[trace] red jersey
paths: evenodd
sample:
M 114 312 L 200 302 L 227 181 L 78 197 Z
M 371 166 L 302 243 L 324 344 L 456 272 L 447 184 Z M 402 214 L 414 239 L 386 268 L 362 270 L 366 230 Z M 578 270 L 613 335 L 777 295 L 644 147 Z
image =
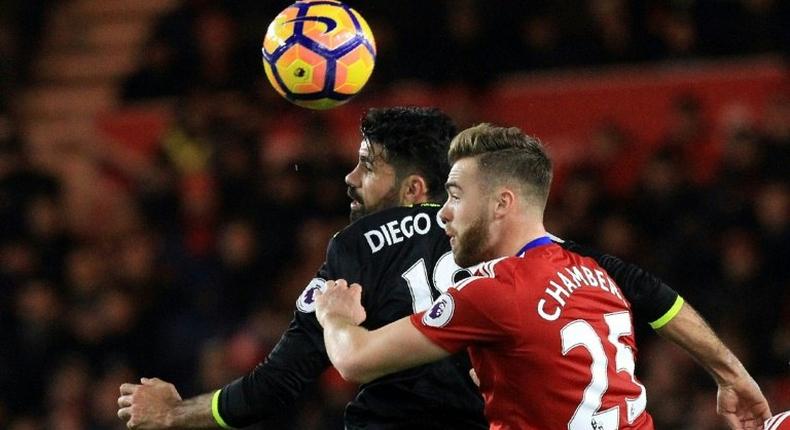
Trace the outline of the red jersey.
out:
M 652 418 L 645 412 L 646 398 L 644 387 L 634 378 L 635 354 L 636 350 L 629 304 L 614 281 L 594 260 L 566 250 L 542 237 L 528 244 L 519 256 L 496 260 L 480 265 L 474 276 L 458 283 L 435 301 L 431 308 L 410 318 L 412 323 L 433 342 L 452 353 L 467 348 L 480 382 L 487 417 L 492 429 L 581 430 L 653 429 Z

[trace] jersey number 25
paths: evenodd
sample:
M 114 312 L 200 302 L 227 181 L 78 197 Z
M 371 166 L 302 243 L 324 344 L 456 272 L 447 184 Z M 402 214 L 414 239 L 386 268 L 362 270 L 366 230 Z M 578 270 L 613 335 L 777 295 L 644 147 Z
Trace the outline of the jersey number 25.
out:
M 603 411 L 599 411 L 604 393 L 609 384 L 607 371 L 608 361 L 601 339 L 588 321 L 579 318 L 562 327 L 561 336 L 564 357 L 574 348 L 581 347 L 587 350 L 592 357 L 591 372 L 591 381 L 584 391 L 582 399 L 568 425 L 568 430 L 587 430 L 591 428 L 598 430 L 617 430 L 619 426 L 619 405 Z M 632 350 L 620 341 L 620 337 L 630 335 L 632 331 L 630 317 L 627 312 L 618 312 L 604 315 L 604 320 L 609 330 L 608 340 L 616 349 L 615 362 L 617 372 L 625 371 L 639 388 L 641 393 L 635 398 L 625 398 L 627 422 L 633 423 L 636 418 L 643 413 L 646 407 L 645 387 L 634 378 L 635 362 Z

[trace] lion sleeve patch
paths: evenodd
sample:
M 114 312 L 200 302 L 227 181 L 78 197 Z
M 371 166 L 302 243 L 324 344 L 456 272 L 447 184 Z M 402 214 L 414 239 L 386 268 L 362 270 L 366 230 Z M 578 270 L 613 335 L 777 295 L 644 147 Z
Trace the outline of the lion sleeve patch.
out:
M 299 311 L 305 313 L 311 313 L 315 311 L 316 291 L 325 291 L 326 280 L 321 278 L 313 278 L 308 284 L 297 300 L 296 306 Z

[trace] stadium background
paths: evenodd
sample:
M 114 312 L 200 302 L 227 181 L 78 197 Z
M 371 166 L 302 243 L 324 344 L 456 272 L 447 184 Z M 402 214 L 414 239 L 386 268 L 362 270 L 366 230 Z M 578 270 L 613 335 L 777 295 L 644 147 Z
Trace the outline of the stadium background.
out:
M 266 355 L 288 323 L 295 299 L 322 261 L 327 239 L 347 222 L 348 203 L 342 178 L 352 165 L 359 141 L 357 123 L 366 107 L 399 104 L 439 105 L 464 126 L 483 120 L 518 125 L 544 139 L 559 164 L 547 219 L 551 232 L 612 252 L 658 273 L 700 309 L 760 383 L 775 411 L 790 409 L 790 283 L 789 270 L 790 76 L 786 62 L 790 47 L 790 4 L 779 0 L 375 1 L 349 2 L 367 18 L 377 37 L 379 56 L 372 80 L 360 96 L 343 108 L 320 113 L 292 107 L 267 86 L 259 60 L 259 43 L 269 21 L 287 2 L 184 0 L 0 0 L 0 381 L 0 429 L 124 429 L 115 415 L 119 384 L 143 376 L 159 376 L 175 383 L 184 397 L 208 391 L 244 373 Z M 648 390 L 648 406 L 660 429 L 717 429 L 714 383 L 688 356 L 640 326 L 638 370 Z M 268 428 L 339 429 L 343 406 L 355 389 L 330 372 L 308 391 L 294 412 L 287 411 Z

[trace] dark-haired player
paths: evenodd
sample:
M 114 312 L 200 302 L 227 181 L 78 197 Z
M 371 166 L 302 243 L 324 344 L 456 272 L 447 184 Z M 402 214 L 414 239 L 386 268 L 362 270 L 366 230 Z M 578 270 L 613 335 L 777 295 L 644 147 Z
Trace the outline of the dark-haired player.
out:
M 162 381 L 145 379 L 142 384 L 123 384 L 117 413 L 130 427 L 152 429 L 185 427 L 210 428 L 218 426 L 244 427 L 274 414 L 295 400 L 309 383 L 317 378 L 329 365 L 320 328 L 313 312 L 315 294 L 328 279 L 344 278 L 365 284 L 364 304 L 368 310 L 367 328 L 373 329 L 427 308 L 438 295 L 452 284 L 454 276 L 463 274 L 451 257 L 449 244 L 437 217 L 438 205 L 446 196 L 443 186 L 449 167 L 446 156 L 450 141 L 457 131 L 453 122 L 439 110 L 424 108 L 371 109 L 361 121 L 362 138 L 357 166 L 345 177 L 351 199 L 351 218 L 356 221 L 333 238 L 328 247 L 326 262 L 298 299 L 294 320 L 268 358 L 247 375 L 218 391 L 182 401 L 173 386 Z M 470 365 L 466 354 L 461 353 L 436 363 L 396 374 L 365 384 L 346 410 L 346 426 L 350 429 L 488 429 L 483 412 L 482 398 L 467 374 Z M 677 311 L 678 296 L 658 280 L 612 257 L 602 255 L 598 257 L 614 277 L 637 309 L 636 313 L 646 320 L 664 322 Z
M 345 177 L 351 202 L 351 225 L 335 236 L 328 245 L 326 261 L 298 299 L 293 321 L 269 356 L 250 373 L 215 392 L 182 401 L 173 385 L 158 380 L 144 379 L 141 384 L 123 384 L 117 413 L 130 427 L 147 429 L 182 428 L 244 427 L 280 412 L 285 405 L 292 404 L 308 384 L 318 378 L 330 365 L 323 343 L 322 332 L 313 312 L 315 292 L 323 287 L 325 280 L 343 277 L 361 280 L 375 286 L 367 295 L 371 328 L 391 322 L 429 306 L 436 295 L 433 278 L 425 278 L 440 268 L 446 268 L 450 274 L 458 269 L 452 259 L 446 237 L 436 223 L 436 211 L 445 194 L 443 183 L 449 168 L 446 157 L 448 145 L 457 130 L 452 120 L 439 109 L 408 107 L 369 110 L 361 122 L 362 139 L 357 166 Z M 467 355 L 462 353 L 441 362 L 408 371 L 365 385 L 346 409 L 345 422 L 348 429 L 487 429 L 480 394 L 468 375 L 470 367 Z M 358 237 L 365 241 L 365 248 L 356 248 Z

